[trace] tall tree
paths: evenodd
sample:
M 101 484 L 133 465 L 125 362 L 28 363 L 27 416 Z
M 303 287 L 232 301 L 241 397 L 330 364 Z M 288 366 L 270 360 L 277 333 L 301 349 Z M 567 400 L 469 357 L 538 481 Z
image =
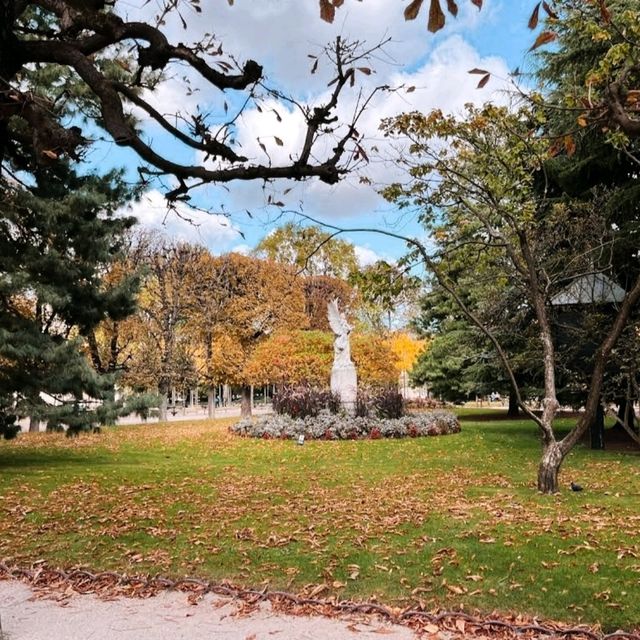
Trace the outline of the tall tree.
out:
M 618 239 L 619 228 L 609 225 L 600 203 L 552 199 L 540 194 L 533 183 L 544 178 L 545 161 L 550 157 L 549 141 L 537 135 L 544 118 L 540 111 L 509 113 L 504 109 L 490 106 L 479 110 L 470 108 L 463 121 L 435 112 L 427 115 L 408 113 L 385 123 L 387 135 L 399 135 L 410 141 L 409 154 L 402 160 L 412 179 L 407 185 L 395 184 L 385 191 L 388 198 L 402 206 L 422 206 L 424 223 L 434 234 L 437 253 L 431 256 L 424 246 L 414 240 L 421 257 L 463 312 L 492 341 L 525 413 L 539 425 L 544 448 L 538 472 L 538 488 L 544 492 L 557 492 L 560 464 L 589 427 L 598 409 L 606 363 L 640 298 L 640 278 L 636 278 L 614 316 L 599 336 L 583 414 L 569 434 L 559 440 L 552 424 L 559 406 L 557 388 L 558 343 L 554 334 L 551 313 L 552 297 L 581 275 L 611 273 L 610 249 Z M 544 390 L 542 414 L 535 414 L 522 397 L 510 358 L 494 330 L 491 309 L 470 309 L 460 295 L 457 282 L 471 279 L 481 263 L 485 273 L 519 293 L 520 303 L 530 308 L 540 345 Z M 475 251 L 477 260 L 469 263 L 469 248 Z
M 158 238 L 147 244 L 142 260 L 146 273 L 144 285 L 138 298 L 138 321 L 141 325 L 138 357 L 133 360 L 127 376 L 129 381 L 137 381 L 141 387 L 154 382 L 160 397 L 160 421 L 166 420 L 168 399 L 170 389 L 183 386 L 194 374 L 193 362 L 195 345 L 185 328 L 193 303 L 192 294 L 196 273 L 194 268 L 205 249 L 182 243 L 174 244 Z
M 234 267 L 234 287 L 233 296 L 228 307 L 227 327 L 229 333 L 236 337 L 245 354 L 244 365 L 248 362 L 254 349 L 264 340 L 279 330 L 307 328 L 307 321 L 302 283 L 297 277 L 293 268 L 267 260 L 261 260 L 236 254 L 232 254 L 226 257 Z M 244 371 L 235 382 L 242 385 L 242 398 L 241 411 L 243 416 L 250 415 L 251 409 L 250 381 Z
M 393 327 L 393 323 L 402 318 L 401 324 L 406 325 L 411 315 L 422 283 L 419 278 L 410 274 L 410 270 L 401 264 L 392 264 L 382 259 L 373 264 L 363 268 L 352 274 L 350 281 L 356 288 L 362 302 L 361 313 L 368 324 L 376 330 L 381 330 L 385 328 L 390 331 Z
M 0 202 L 0 396 L 15 397 L 14 412 L 53 424 L 64 423 L 76 430 L 94 423 L 107 421 L 115 416 L 112 374 L 93 371 L 85 356 L 83 341 L 102 320 L 119 320 L 134 310 L 135 277 L 126 277 L 111 283 L 104 275 L 122 247 L 123 233 L 134 224 L 133 218 L 117 217 L 113 213 L 132 195 L 118 174 L 79 176 L 68 166 L 61 164 L 52 169 L 43 168 L 34 174 L 35 184 L 26 187 L 15 182 L 4 181 L 4 196 Z

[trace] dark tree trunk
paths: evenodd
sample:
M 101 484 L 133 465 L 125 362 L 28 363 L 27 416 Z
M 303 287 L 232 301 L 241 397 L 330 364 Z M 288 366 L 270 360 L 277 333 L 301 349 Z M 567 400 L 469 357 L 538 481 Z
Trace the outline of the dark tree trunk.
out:
M 539 465 L 537 482 L 538 490 L 546 494 L 557 493 L 559 489 L 558 480 L 559 470 L 564 458 L 564 455 L 558 443 L 554 441 L 544 445 L 542 458 Z
M 602 450 L 605 448 L 604 439 L 604 411 L 601 401 L 598 405 L 596 413 L 590 425 L 590 429 L 591 449 L 596 450 Z
M 247 385 L 243 385 L 241 393 L 241 418 L 248 418 L 252 416 L 251 387 Z
M 507 416 L 515 418 L 520 416 L 520 409 L 517 398 L 516 393 L 512 390 L 510 390 L 509 395 L 508 409 Z

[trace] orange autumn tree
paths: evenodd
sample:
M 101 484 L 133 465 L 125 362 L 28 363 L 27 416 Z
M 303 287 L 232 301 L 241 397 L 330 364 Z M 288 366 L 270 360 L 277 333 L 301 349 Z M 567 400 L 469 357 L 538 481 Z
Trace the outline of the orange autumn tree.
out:
M 200 336 L 199 363 L 200 376 L 210 385 L 222 383 L 235 384 L 242 387 L 242 416 L 251 415 L 251 395 L 250 386 L 253 382 L 246 369 L 255 349 L 264 341 L 279 331 L 305 328 L 307 324 L 304 293 L 301 280 L 297 278 L 292 267 L 233 253 L 208 260 L 205 257 L 198 279 L 198 292 L 190 322 L 193 332 Z
M 332 333 L 319 331 L 285 331 L 265 340 L 255 351 L 245 370 L 246 375 L 255 384 L 269 383 L 283 385 L 309 384 L 315 386 L 325 387 L 329 385 L 331 369 L 333 362 L 333 347 L 334 337 Z M 386 386 L 396 384 L 398 377 L 397 359 L 384 337 L 378 334 L 351 334 L 352 356 L 357 369 L 359 384 L 366 386 Z
M 397 331 L 390 336 L 387 341 L 390 348 L 397 358 L 397 366 L 401 372 L 407 372 L 412 369 L 417 359 L 418 355 L 428 347 L 428 341 L 423 339 L 418 339 L 403 331 Z
M 352 356 L 357 369 L 359 384 L 375 387 L 397 385 L 399 371 L 396 356 L 388 344 L 384 336 L 378 333 L 358 333 L 352 335 Z
M 258 346 L 246 368 L 246 375 L 256 384 L 270 383 L 279 385 L 294 384 L 309 384 L 315 386 L 328 386 L 333 359 L 333 336 L 327 332 L 312 330 L 310 331 L 296 331 L 280 332 Z
M 215 415 L 215 387 L 239 379 L 244 365 L 245 355 L 244 350 L 236 333 L 232 331 L 233 321 L 230 310 L 232 300 L 237 291 L 239 275 L 238 261 L 233 254 L 215 257 L 208 252 L 203 252 L 193 267 L 196 275 L 191 295 L 192 305 L 187 322 L 187 329 L 195 344 L 194 358 L 199 381 L 206 389 L 208 401 L 208 414 L 212 419 Z
M 245 361 L 245 351 L 237 339 L 223 328 L 216 327 L 209 333 L 200 336 L 194 353 L 195 363 L 199 383 L 204 385 L 207 391 L 208 403 L 208 416 L 211 418 L 215 417 L 215 389 L 219 386 L 241 378 Z

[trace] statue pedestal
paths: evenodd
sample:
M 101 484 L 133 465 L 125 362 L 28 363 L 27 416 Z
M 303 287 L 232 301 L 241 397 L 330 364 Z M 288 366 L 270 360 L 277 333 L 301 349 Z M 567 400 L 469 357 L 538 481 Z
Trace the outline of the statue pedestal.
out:
M 353 363 L 333 367 L 331 373 L 331 391 L 340 396 L 342 405 L 345 411 L 351 415 L 355 414 L 357 390 L 357 375 L 355 367 Z

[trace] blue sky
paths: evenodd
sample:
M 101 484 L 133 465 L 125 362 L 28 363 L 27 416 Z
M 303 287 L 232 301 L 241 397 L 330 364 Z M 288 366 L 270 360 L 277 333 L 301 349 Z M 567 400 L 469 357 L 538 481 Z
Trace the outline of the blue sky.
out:
M 449 17 L 445 29 L 434 36 L 426 30 L 426 11 L 413 23 L 404 22 L 402 12 L 406 3 L 395 0 L 347 0 L 331 26 L 319 20 L 317 0 L 238 0 L 232 8 L 222 1 L 203 3 L 203 14 L 185 12 L 187 31 L 177 22 L 168 22 L 167 31 L 171 40 L 186 42 L 212 31 L 241 63 L 251 57 L 263 65 L 268 82 L 304 102 L 318 101 L 327 90 L 322 65 L 315 76 L 309 75 L 311 63 L 308 55 L 339 35 L 373 44 L 388 37 L 392 39 L 382 60 L 375 61 L 375 73 L 368 77 L 360 74 L 361 83 L 415 86 L 415 92 L 400 91 L 373 104 L 358 127 L 365 132 L 365 146 L 379 148 L 379 153 L 370 152 L 372 162 L 334 188 L 318 182 L 271 184 L 265 191 L 259 183 L 231 183 L 224 188 L 208 186 L 193 192 L 193 203 L 213 213 L 204 214 L 181 209 L 181 217 L 166 211 L 159 184 L 153 187 L 132 210 L 143 226 L 159 229 L 173 238 L 204 244 L 216 254 L 232 250 L 247 251 L 278 224 L 299 218 L 267 204 L 267 194 L 285 202 L 287 211 L 299 211 L 338 226 L 380 228 L 411 235 L 422 233 L 412 217 L 399 214 L 377 195 L 375 188 L 360 184 L 360 175 L 366 175 L 377 187 L 393 179 L 393 167 L 382 161 L 391 155 L 378 131 L 379 119 L 414 109 L 458 112 L 466 102 L 505 101 L 509 70 L 530 67 L 531 61 L 526 52 L 535 38 L 525 25 L 535 3 L 531 0 L 486 0 L 480 13 L 468 0 L 457 0 L 461 10 L 457 20 Z M 283 122 L 252 109 L 240 118 L 237 138 L 247 156 L 264 161 L 257 137 L 266 144 L 276 160 L 294 152 L 301 141 L 301 119 L 297 113 L 274 103 Z M 166 114 L 203 108 L 215 114 L 226 100 L 232 112 L 239 98 L 210 90 L 203 81 L 193 77 L 195 93 L 188 96 L 180 67 L 151 101 Z M 348 234 L 364 264 L 378 257 L 395 259 L 403 254 L 403 244 L 377 234 Z M 87 160 L 92 166 L 125 166 L 133 179 L 137 175 L 135 155 L 108 142 L 95 144 Z M 191 164 L 204 161 L 194 152 L 179 145 L 158 127 L 142 120 L 147 138 L 172 159 Z M 150 19 L 155 2 L 146 5 L 140 0 L 117 4 L 132 19 Z M 482 91 L 475 88 L 478 77 L 466 73 L 476 65 L 490 70 L 496 75 Z M 354 91 L 341 108 L 342 117 L 349 118 L 355 97 Z M 275 134 L 285 142 L 283 148 L 270 144 Z

